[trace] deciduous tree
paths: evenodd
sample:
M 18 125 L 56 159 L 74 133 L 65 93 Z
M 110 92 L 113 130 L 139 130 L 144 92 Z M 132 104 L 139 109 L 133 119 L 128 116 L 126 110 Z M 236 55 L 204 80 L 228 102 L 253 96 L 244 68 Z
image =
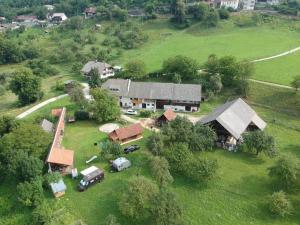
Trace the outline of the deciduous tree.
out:
M 168 184 L 173 182 L 173 178 L 169 171 L 169 164 L 167 160 L 163 157 L 160 157 L 156 156 L 151 159 L 150 166 L 151 167 L 152 175 L 155 179 L 158 184 L 159 187 L 162 188 L 166 187 Z
M 291 85 L 294 89 L 295 88 L 296 91 L 298 91 L 300 87 L 300 75 L 295 77 L 294 78 L 292 82 L 291 81 Z

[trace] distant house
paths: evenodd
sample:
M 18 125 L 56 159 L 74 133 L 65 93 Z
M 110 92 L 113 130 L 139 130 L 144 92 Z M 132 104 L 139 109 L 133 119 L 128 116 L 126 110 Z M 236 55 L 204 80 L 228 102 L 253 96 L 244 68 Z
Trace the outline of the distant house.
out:
M 256 4 L 255 0 L 241 0 L 240 4 L 242 9 L 245 10 L 254 10 L 255 4 Z
M 42 123 L 41 121 L 41 126 L 44 131 L 48 133 L 52 133 L 54 130 L 54 124 L 46 119 L 43 119 Z
M 85 19 L 90 18 L 92 18 L 96 15 L 97 11 L 96 7 L 89 7 L 85 9 L 84 14 Z
M 226 103 L 222 105 L 217 108 L 210 114 L 204 118 L 200 121 L 202 124 L 206 124 L 211 126 L 216 132 L 219 140 L 217 141 L 225 143 L 228 140 L 232 140 L 235 142 L 239 140 L 245 132 L 257 130 L 262 130 L 266 127 L 266 123 L 262 120 L 250 106 L 240 98 Z
M 143 128 L 140 123 L 135 123 L 137 124 L 128 125 L 130 126 L 120 128 L 115 130 L 110 133 L 109 134 L 109 139 L 116 142 L 123 143 L 127 143 L 133 140 L 135 140 L 141 138 L 142 138 L 143 130 Z
M 114 76 L 115 74 L 113 67 L 111 65 L 104 62 L 92 61 L 90 61 L 84 65 L 81 71 L 88 79 L 90 74 L 91 70 L 96 69 L 98 73 L 100 78 L 103 79 Z
M 266 3 L 270 5 L 278 5 L 282 3 L 283 2 L 285 1 L 281 0 L 267 0 Z
M 65 122 L 66 112 L 66 108 L 61 108 L 63 109 L 58 109 L 52 110 L 52 115 L 57 116 L 59 116 L 58 122 L 56 126 L 54 138 L 50 149 L 47 157 L 46 162 L 48 164 L 49 168 L 49 172 L 54 171 L 58 171 L 62 173 L 63 174 L 70 174 L 73 168 L 74 158 L 74 151 L 65 149 L 61 146 L 62 141 L 64 133 Z
M 200 107 L 201 97 L 201 85 L 187 84 L 162 83 L 152 82 L 134 82 L 130 80 L 118 79 L 110 79 L 103 83 L 102 87 L 108 90 L 119 98 L 119 102 L 120 106 L 124 108 L 143 109 L 153 110 L 160 109 L 165 109 L 165 110 L 170 108 L 175 111 L 182 111 L 189 112 L 198 111 Z
M 144 17 L 145 15 L 145 13 L 143 9 L 137 8 L 132 8 L 134 9 L 129 9 L 128 12 L 128 16 L 133 17 Z
M 172 109 L 167 109 L 161 116 L 157 118 L 156 122 L 158 126 L 161 126 L 175 119 L 177 115 L 176 114 Z
M 60 23 L 68 19 L 66 15 L 64 14 L 66 13 L 51 13 L 49 14 L 48 15 L 48 20 L 54 23 Z
M 25 22 L 27 23 L 34 22 L 38 21 L 37 17 L 33 15 L 18 15 L 20 16 L 16 16 L 15 20 L 18 22 Z
M 219 8 L 223 8 L 221 7 L 236 9 L 234 10 L 238 9 L 239 5 L 239 0 L 214 0 L 214 3 L 215 7 Z
M 67 188 L 65 184 L 61 178 L 58 182 L 54 183 L 50 183 L 50 185 L 52 192 L 56 198 L 58 198 L 64 195 Z
M 44 5 L 45 8 L 49 11 L 53 11 L 55 7 L 52 5 Z

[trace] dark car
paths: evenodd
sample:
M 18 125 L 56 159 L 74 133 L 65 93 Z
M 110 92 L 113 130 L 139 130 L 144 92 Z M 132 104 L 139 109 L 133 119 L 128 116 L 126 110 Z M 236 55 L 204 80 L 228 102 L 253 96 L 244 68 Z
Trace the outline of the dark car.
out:
M 124 153 L 127 154 L 135 151 L 141 148 L 137 145 L 132 145 L 130 146 L 129 146 L 125 148 L 124 149 Z

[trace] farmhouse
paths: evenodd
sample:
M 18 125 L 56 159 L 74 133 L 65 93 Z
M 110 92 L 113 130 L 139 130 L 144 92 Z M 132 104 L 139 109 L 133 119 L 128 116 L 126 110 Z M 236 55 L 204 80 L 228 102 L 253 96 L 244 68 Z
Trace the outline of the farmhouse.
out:
M 91 78 L 89 76 L 89 72 L 90 74 L 91 70 L 96 69 L 98 73 L 100 78 L 103 79 L 114 76 L 115 75 L 114 68 L 110 65 L 104 62 L 92 61 L 90 61 L 84 65 L 81 71 L 87 78 Z
M 187 84 L 160 83 L 152 82 L 134 82 L 130 80 L 118 79 L 109 79 L 101 86 L 119 97 L 119 102 L 121 107 L 127 108 L 142 109 L 154 110 L 159 109 L 167 109 L 171 108 L 175 111 L 185 111 L 189 112 L 198 111 L 200 106 L 201 98 L 201 85 Z
M 15 17 L 16 21 L 21 22 L 29 23 L 36 22 L 38 20 L 36 16 L 32 15 L 20 15 Z
M 172 109 L 167 109 L 161 116 L 157 118 L 156 122 L 158 126 L 161 126 L 175 119 L 176 117 L 176 115 Z
M 226 103 L 220 106 L 216 109 L 210 114 L 201 120 L 201 123 L 210 125 L 216 132 L 218 137 L 218 142 L 224 142 L 230 140 L 234 143 L 241 138 L 243 133 L 249 131 L 260 130 L 264 130 L 266 124 L 256 113 L 249 105 L 240 98 Z
M 255 4 L 256 3 L 255 0 L 242 0 L 241 3 L 241 8 L 244 10 L 254 10 Z
M 66 13 L 50 13 L 48 16 L 48 20 L 52 21 L 50 22 L 58 23 L 62 22 L 68 19 L 66 15 L 64 14 Z
M 214 0 L 214 3 L 215 7 L 219 8 L 226 7 L 224 8 L 229 8 L 238 9 L 239 5 L 239 0 Z
M 49 169 L 49 171 L 54 171 L 58 170 L 59 171 L 63 174 L 67 174 L 72 172 L 71 171 L 73 167 L 74 155 L 74 151 L 65 149 L 61 146 L 62 139 L 64 134 L 65 120 L 66 112 L 66 108 L 61 108 L 63 109 L 56 109 L 52 111 L 52 115 L 58 115 L 59 117 L 55 132 L 54 138 L 50 149 L 46 160 L 46 163 L 48 163 Z
M 113 141 L 123 143 L 127 143 L 133 140 L 135 140 L 141 138 L 142 138 L 143 130 L 143 129 L 140 123 L 135 123 L 137 124 L 128 125 L 130 126 L 120 128 L 115 130 L 110 133 L 109 134 L 109 139 Z
M 85 19 L 94 17 L 95 16 L 97 11 L 96 7 L 89 7 L 85 9 L 84 14 Z

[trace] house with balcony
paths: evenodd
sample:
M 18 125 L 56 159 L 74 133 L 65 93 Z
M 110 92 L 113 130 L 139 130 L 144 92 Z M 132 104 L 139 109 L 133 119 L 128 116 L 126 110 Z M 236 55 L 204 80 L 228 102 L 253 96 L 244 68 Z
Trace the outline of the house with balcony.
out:
M 112 65 L 105 63 L 107 62 L 92 61 L 90 61 L 84 65 L 81 71 L 84 75 L 85 76 L 89 79 L 90 75 L 90 73 L 94 68 L 98 72 L 100 79 L 105 79 L 111 77 L 115 75 L 115 70 Z

